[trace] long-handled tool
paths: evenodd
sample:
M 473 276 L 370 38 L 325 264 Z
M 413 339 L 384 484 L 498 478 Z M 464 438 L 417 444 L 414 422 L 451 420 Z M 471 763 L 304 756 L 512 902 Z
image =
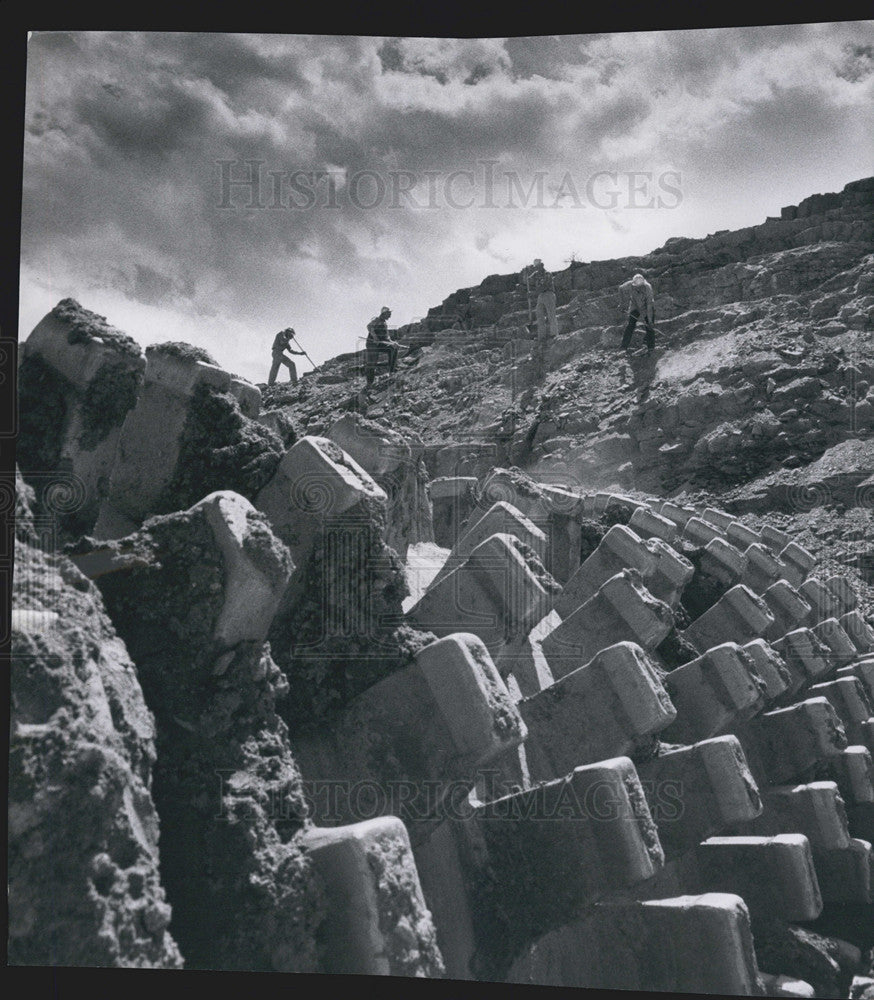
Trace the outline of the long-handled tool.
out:
M 297 340 L 296 333 L 292 332 L 292 338 L 301 350 L 304 356 L 309 360 L 313 367 L 313 369 L 317 367 L 310 356 L 308 354 L 303 348 L 299 341 Z

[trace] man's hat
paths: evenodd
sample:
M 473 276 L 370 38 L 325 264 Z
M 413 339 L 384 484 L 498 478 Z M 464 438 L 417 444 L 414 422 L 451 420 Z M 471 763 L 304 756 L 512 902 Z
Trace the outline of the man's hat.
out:
M 642 285 L 645 283 L 645 279 L 642 274 L 638 273 L 633 276 L 632 281 L 633 285 Z
M 381 310 L 381 314 L 390 313 L 391 311 L 389 307 L 387 306 L 383 306 Z

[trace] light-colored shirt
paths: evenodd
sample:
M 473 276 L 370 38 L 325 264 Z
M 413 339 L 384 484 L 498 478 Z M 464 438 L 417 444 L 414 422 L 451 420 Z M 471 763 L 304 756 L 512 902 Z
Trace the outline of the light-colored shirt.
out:
M 654 292 L 651 284 L 647 281 L 640 285 L 636 285 L 630 280 L 620 285 L 620 292 L 627 292 L 629 296 L 629 310 L 633 308 L 637 308 L 639 312 L 649 315 L 652 311 L 654 304 Z

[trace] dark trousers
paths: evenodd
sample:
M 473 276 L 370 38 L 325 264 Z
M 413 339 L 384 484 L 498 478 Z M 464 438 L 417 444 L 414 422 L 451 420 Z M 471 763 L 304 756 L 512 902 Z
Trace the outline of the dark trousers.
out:
M 621 345 L 622 349 L 626 349 L 629 345 L 638 320 L 641 314 L 637 308 L 633 308 L 629 313 L 628 320 L 623 336 Z M 647 348 L 651 350 L 654 346 L 655 342 L 655 331 L 651 322 L 645 318 L 645 343 Z
M 398 355 L 398 344 L 392 341 L 368 342 L 365 349 L 365 368 L 366 382 L 369 386 L 373 382 L 381 354 L 387 354 L 389 361 L 388 373 L 395 372 Z
M 268 385 L 275 384 L 280 366 L 284 365 L 288 368 L 289 374 L 288 380 L 292 385 L 296 384 L 298 380 L 295 363 L 283 354 L 274 354 L 270 371 L 268 378 Z

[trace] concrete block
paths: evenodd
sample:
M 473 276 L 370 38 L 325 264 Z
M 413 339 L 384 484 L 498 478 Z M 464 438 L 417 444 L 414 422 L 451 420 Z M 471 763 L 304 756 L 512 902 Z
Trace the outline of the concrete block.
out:
M 823 776 L 828 780 L 833 780 L 837 785 L 842 798 L 849 805 L 857 805 L 863 803 L 874 803 L 874 764 L 872 764 L 872 754 L 868 747 L 859 745 L 851 745 L 829 760 Z
M 496 653 L 502 645 L 528 632 L 548 611 L 548 594 L 530 567 L 520 542 L 515 536 L 501 533 L 490 536 L 472 551 L 465 562 L 447 575 L 435 586 L 431 587 L 408 612 L 408 617 L 419 626 L 441 637 L 459 631 L 472 632 L 480 637 L 491 652 Z
M 381 428 L 374 424 L 357 420 L 353 414 L 346 413 L 331 425 L 325 436 L 334 442 L 347 454 L 372 476 L 384 475 L 394 471 L 403 464 L 411 461 L 411 448 L 400 434 L 387 428 Z
M 742 748 L 736 737 L 726 735 L 665 751 L 638 765 L 638 773 L 667 859 L 671 860 L 695 848 L 701 840 L 734 824 L 755 818 L 761 812 L 762 806 L 758 788 L 749 770 Z
M 747 561 L 745 555 L 738 549 L 718 536 L 705 545 L 700 561 L 700 570 L 726 587 L 730 587 L 740 581 L 746 569 Z
M 318 823 L 352 819 L 362 808 L 355 789 L 371 785 L 379 804 L 367 805 L 372 812 L 395 813 L 411 825 L 431 820 L 445 807 L 443 795 L 458 793 L 458 786 L 473 788 L 479 770 L 522 743 L 527 731 L 483 643 L 475 635 L 459 633 L 422 647 L 412 664 L 364 691 L 322 726 L 297 738 L 295 745 L 296 760 L 306 781 L 334 782 L 339 792 L 328 801 L 313 798 L 314 821 Z
M 763 707 L 765 687 L 762 681 L 753 671 L 753 663 L 736 643 L 725 643 L 709 649 L 705 654 L 669 672 L 665 678 L 665 687 L 677 711 L 677 718 L 667 729 L 663 737 L 670 742 L 687 743 L 711 737 L 724 730 L 738 720 L 749 718 Z
M 747 834 L 769 836 L 785 833 L 803 834 L 810 842 L 812 848 L 844 848 L 849 846 L 850 840 L 845 809 L 836 784 L 830 781 L 815 781 L 807 784 L 776 786 L 762 790 L 763 810 L 759 816 L 736 827 L 734 831 L 742 835 Z
M 772 646 L 783 658 L 794 679 L 787 693 L 787 697 L 793 695 L 805 685 L 823 678 L 828 674 L 831 667 L 828 648 L 809 628 L 799 628 L 787 633 L 782 637 L 772 642 Z
M 819 623 L 811 629 L 814 635 L 828 650 L 827 656 L 830 672 L 857 659 L 858 652 L 854 643 L 844 630 L 838 620 L 834 618 L 829 618 Z
M 102 496 L 112 471 L 123 423 L 135 403 L 142 386 L 146 361 L 138 345 L 106 324 L 103 318 L 81 308 L 65 310 L 63 301 L 40 321 L 20 348 L 22 366 L 41 362 L 63 380 L 64 414 L 41 409 L 42 393 L 35 393 L 30 410 L 20 414 L 22 432 L 38 430 L 40 438 L 46 435 L 41 426 L 47 426 L 49 435 L 57 435 L 57 467 L 71 477 L 71 495 L 65 500 L 63 513 L 74 516 L 78 531 L 90 530 L 97 519 Z M 93 326 L 96 335 L 79 337 L 80 315 L 86 325 Z M 26 475 L 39 470 L 24 465 L 32 457 L 22 453 L 19 447 L 19 461 Z M 23 367 L 21 378 L 23 386 L 27 371 Z M 106 329 L 107 337 L 98 336 L 101 329 Z
M 718 528 L 724 532 L 728 526 L 736 521 L 735 516 L 712 507 L 708 507 L 700 514 L 701 518 Z
M 462 532 L 445 563 L 429 586 L 430 590 L 451 571 L 461 565 L 476 547 L 492 535 L 500 533 L 513 535 L 521 542 L 529 546 L 542 561 L 546 558 L 547 538 L 544 532 L 508 503 L 501 501 L 492 506 L 486 513 L 474 521 L 472 516 L 470 525 Z
M 850 638 L 859 654 L 864 655 L 874 652 L 874 628 L 864 619 L 859 611 L 855 610 L 846 613 L 839 618 L 839 623 Z
M 855 609 L 858 605 L 858 597 L 847 577 L 839 575 L 832 575 L 825 580 L 825 585 L 834 596 L 837 605 L 836 618 Z
M 846 671 L 850 672 L 859 679 L 870 701 L 874 702 L 874 659 L 864 659 L 856 662 L 844 668 L 840 668 L 839 672 Z
M 783 565 L 764 545 L 754 542 L 743 551 L 747 561 L 745 570 L 739 581 L 749 587 L 754 593 L 761 594 L 764 590 L 781 577 Z
M 765 700 L 768 705 L 788 690 L 792 682 L 792 675 L 779 653 L 768 643 L 762 639 L 757 639 L 744 644 L 741 648 L 753 661 L 755 671 L 762 680 L 765 686 Z
M 815 559 L 811 553 L 795 542 L 790 542 L 778 555 L 786 567 L 786 579 L 797 589 L 807 577 L 815 565 Z
M 874 715 L 874 710 L 860 681 L 855 677 L 844 677 L 811 686 L 809 692 L 811 697 L 824 696 L 834 708 L 844 727 L 848 739 L 851 744 L 863 744 L 865 735 L 861 725 Z
M 596 594 L 579 607 L 542 641 L 541 645 L 554 676 L 561 677 L 588 662 L 602 649 L 623 641 L 632 641 L 647 650 L 653 650 L 671 629 L 673 618 L 669 607 L 656 599 L 644 588 L 639 574 L 632 570 L 624 570 L 606 581 Z
M 807 578 L 797 590 L 801 595 L 811 606 L 811 612 L 808 624 L 812 626 L 830 617 L 834 617 L 837 611 L 837 605 L 834 595 L 821 580 L 814 578 Z
M 658 538 L 651 538 L 644 542 L 645 547 L 656 557 L 655 568 L 643 578 L 646 587 L 652 595 L 673 609 L 678 605 L 684 588 L 693 578 L 695 571 L 693 564 L 685 557 L 676 552 L 670 545 Z
M 767 546 L 770 550 L 776 554 L 783 550 L 789 543 L 792 540 L 790 535 L 773 526 L 767 524 L 762 527 L 761 532 L 762 543 Z
M 440 477 L 429 482 L 427 486 L 428 493 L 432 503 L 434 535 L 435 543 L 442 547 L 452 549 L 462 528 L 476 508 L 476 493 L 479 481 L 474 477 Z
M 762 773 L 765 781 L 776 784 L 792 780 L 824 761 L 840 753 L 847 745 L 846 735 L 834 709 L 824 696 L 807 699 L 792 706 L 763 713 L 748 723 L 744 730 L 743 746 L 751 765 L 755 762 L 754 774 Z
M 724 539 L 723 531 L 698 517 L 693 516 L 686 521 L 682 531 L 682 540 L 686 541 L 697 547 L 704 547 L 715 539 Z
M 517 707 L 528 729 L 526 756 L 532 780 L 550 780 L 569 773 L 577 766 L 631 753 L 642 739 L 660 731 L 676 718 L 676 712 L 658 676 L 658 672 L 640 647 L 630 642 L 622 642 L 603 650 L 588 663 L 558 680 L 550 687 L 519 702 Z
M 154 510 L 156 503 L 176 472 L 183 434 L 196 390 L 204 384 L 222 392 L 230 392 L 233 376 L 217 366 L 148 349 L 144 381 L 135 407 L 128 414 L 121 429 L 107 491 L 94 532 L 97 538 L 117 537 L 110 533 L 119 516 L 138 524 Z
M 675 522 L 646 507 L 637 507 L 627 526 L 642 538 L 659 538 L 670 545 L 675 543 L 679 534 L 679 528 Z
M 765 633 L 765 637 L 770 640 L 777 639 L 789 632 L 806 624 L 811 612 L 811 607 L 787 581 L 780 579 L 764 590 L 762 597 L 774 618 L 774 622 Z
M 373 502 L 384 506 L 387 500 L 386 494 L 363 468 L 343 451 L 336 443 L 324 437 L 306 436 L 297 441 L 284 455 L 272 479 L 257 494 L 255 505 L 266 514 L 278 536 L 288 545 L 296 564 L 302 565 L 310 552 L 317 533 L 326 525 L 360 503 Z
M 790 922 L 815 920 L 822 911 L 822 901 L 809 840 L 802 834 L 782 834 L 771 837 L 711 837 L 697 847 L 698 890 L 709 892 L 729 892 L 742 896 L 754 919 L 759 915 L 765 918 L 777 917 Z
M 674 522 L 682 532 L 690 518 L 697 516 L 694 508 L 686 507 L 666 501 L 664 501 L 658 511 L 660 515 Z
M 341 827 L 312 829 L 301 835 L 300 842 L 308 856 L 325 893 L 326 917 L 318 929 L 325 956 L 322 972 L 332 974 L 388 975 L 440 977 L 444 970 L 431 917 L 424 900 L 406 829 L 399 819 L 389 816 Z
M 763 636 L 774 620 L 764 601 L 743 585 L 738 584 L 729 590 L 710 608 L 696 619 L 682 634 L 694 646 L 703 652 L 713 646 L 728 642 L 744 643 Z
M 762 542 L 761 536 L 756 532 L 739 522 L 735 521 L 726 528 L 725 533 L 727 540 L 741 550 L 745 550 L 751 545 Z
M 649 879 L 663 864 L 663 853 L 634 768 L 629 758 L 621 757 L 574 769 L 567 777 L 472 807 L 467 818 L 447 821 L 415 849 L 423 890 L 436 923 L 449 977 L 461 979 L 504 980 L 514 960 L 525 953 L 538 939 L 576 919 L 584 908 L 605 894 Z
M 591 496 L 584 499 L 584 513 L 590 517 L 599 518 L 611 507 L 617 507 L 625 511 L 631 516 L 638 508 L 648 506 L 641 501 L 621 494 L 600 491 Z
M 642 539 L 627 527 L 617 524 L 610 528 L 594 551 L 580 566 L 555 599 L 553 607 L 564 620 L 593 596 L 609 578 L 627 568 L 636 569 L 644 579 L 655 571 L 656 561 L 654 554 L 647 549 Z
M 818 848 L 813 851 L 814 862 L 824 902 L 828 904 L 869 904 L 874 902 L 872 891 L 872 850 L 870 842 L 852 837 L 846 847 Z
M 764 986 L 765 995 L 771 997 L 777 997 L 798 998 L 798 1000 L 807 1000 L 816 996 L 816 992 L 811 984 L 803 980 L 784 975 L 774 975 L 766 973 L 759 973 Z
M 747 907 L 739 896 L 721 893 L 707 893 L 644 901 L 614 901 L 599 903 L 586 918 L 536 946 L 527 963 L 525 982 L 606 990 L 655 991 L 682 994 L 756 995 L 761 991 Z M 522 979 L 517 972 L 512 981 Z

